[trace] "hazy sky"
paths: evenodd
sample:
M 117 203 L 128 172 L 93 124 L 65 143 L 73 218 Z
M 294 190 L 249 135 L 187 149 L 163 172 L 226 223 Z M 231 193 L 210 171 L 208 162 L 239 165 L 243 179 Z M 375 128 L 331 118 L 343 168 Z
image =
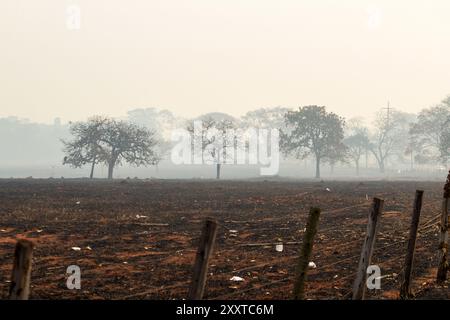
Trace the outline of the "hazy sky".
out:
M 124 115 L 127 110 L 139 107 L 155 107 L 166 108 L 182 116 L 194 116 L 205 112 L 222 111 L 237 116 L 256 108 L 282 105 L 292 107 L 311 104 L 326 105 L 329 109 L 347 117 L 371 115 L 389 99 L 394 107 L 412 112 L 439 102 L 450 92 L 450 0 L 393 0 L 387 1 L 341 0 L 75 0 L 1 0 L 0 5 L 0 117 L 12 115 L 48 122 L 58 115 L 63 121 L 83 119 L 92 114 Z M 80 30 L 77 24 L 72 6 L 79 7 L 81 14 Z

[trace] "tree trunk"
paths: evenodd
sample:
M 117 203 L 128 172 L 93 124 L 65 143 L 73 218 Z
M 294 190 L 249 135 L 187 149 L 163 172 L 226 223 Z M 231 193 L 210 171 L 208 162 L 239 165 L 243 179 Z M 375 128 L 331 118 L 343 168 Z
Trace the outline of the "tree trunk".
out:
M 368 151 L 366 148 L 365 157 L 365 168 L 368 169 Z
M 377 159 L 377 160 L 379 167 L 380 173 L 384 173 L 385 171 L 385 166 L 384 159 Z
M 319 179 L 320 177 L 320 158 L 318 157 L 316 157 L 316 169 L 315 178 Z
M 220 179 L 220 175 L 221 165 L 220 163 L 217 163 L 216 168 L 216 179 Z
M 94 171 L 94 169 L 96 160 L 94 157 L 94 160 L 92 162 L 90 174 L 90 179 L 93 179 Z
M 108 165 L 108 179 L 113 179 L 113 173 L 115 162 L 109 162 Z

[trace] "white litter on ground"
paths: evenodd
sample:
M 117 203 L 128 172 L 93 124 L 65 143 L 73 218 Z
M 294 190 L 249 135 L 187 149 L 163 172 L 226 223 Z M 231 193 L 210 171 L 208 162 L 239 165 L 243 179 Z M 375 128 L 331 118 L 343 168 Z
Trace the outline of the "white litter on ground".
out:
M 245 280 L 244 279 L 238 276 L 232 276 L 234 277 L 230 278 L 230 281 L 240 282 Z
M 79 251 L 82 249 L 79 247 L 72 247 L 71 249 L 75 251 Z
M 313 262 L 309 262 L 308 267 L 313 269 L 317 268 L 316 264 Z
M 283 252 L 283 248 L 284 250 L 283 245 L 284 244 L 276 244 L 275 249 L 277 252 Z

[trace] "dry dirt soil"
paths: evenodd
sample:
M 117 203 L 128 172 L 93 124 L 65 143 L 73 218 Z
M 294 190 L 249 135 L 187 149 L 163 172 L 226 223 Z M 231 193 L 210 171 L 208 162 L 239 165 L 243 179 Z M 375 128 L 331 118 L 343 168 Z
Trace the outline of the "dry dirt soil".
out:
M 51 179 L 47 180 L 26 179 L 22 180 L 0 180 L 0 298 L 7 298 L 15 243 L 18 238 L 29 238 L 36 243 L 33 261 L 31 299 L 181 299 L 187 296 L 198 240 L 205 217 L 214 217 L 219 223 L 216 245 L 210 265 L 205 295 L 205 299 L 291 299 L 295 267 L 310 206 L 321 207 L 320 227 L 315 242 L 312 260 L 317 266 L 309 272 L 306 290 L 308 299 L 349 299 L 364 236 L 372 197 L 384 198 L 385 203 L 372 263 L 380 266 L 382 272 L 381 289 L 368 292 L 368 299 L 397 299 L 415 191 L 419 189 L 425 190 L 424 200 L 415 258 L 413 289 L 419 299 L 450 299 L 449 285 L 437 287 L 434 283 L 437 263 L 438 227 L 443 184 L 434 182 L 401 182 L 379 181 L 360 182 L 286 181 L 123 180 L 119 181 Z M 81 290 L 69 290 L 66 286 L 66 270 L 69 265 L 78 265 L 81 269 Z M 284 243 L 284 251 L 277 252 L 274 245 L 280 242 Z M 239 282 L 229 281 L 234 275 L 245 279 Z

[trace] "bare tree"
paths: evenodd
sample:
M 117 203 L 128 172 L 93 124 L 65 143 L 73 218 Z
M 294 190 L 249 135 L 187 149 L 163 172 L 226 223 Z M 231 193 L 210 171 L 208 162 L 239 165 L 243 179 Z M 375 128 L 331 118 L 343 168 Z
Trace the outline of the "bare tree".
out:
M 393 109 L 388 109 L 387 113 L 382 110 L 378 112 L 374 123 L 375 129 L 371 139 L 370 149 L 372 153 L 377 161 L 380 171 L 384 174 L 386 165 L 387 159 L 394 155 L 401 157 L 404 155 L 404 151 L 407 147 L 408 141 L 408 132 L 411 125 L 415 118 L 415 116 L 407 113 L 397 111 Z
M 365 153 L 369 144 L 368 132 L 366 128 L 359 128 L 358 130 L 354 131 L 351 135 L 344 139 L 344 143 L 347 147 L 348 153 L 348 157 L 354 162 L 356 170 L 356 175 L 359 176 L 360 172 L 360 159 Z
M 187 129 L 190 133 L 192 137 L 192 144 L 193 156 L 201 156 L 201 163 L 214 164 L 216 165 L 216 179 L 220 179 L 221 175 L 221 165 L 227 163 L 231 153 L 234 152 L 235 144 L 235 135 L 234 131 L 237 126 L 233 120 L 225 118 L 219 119 L 215 119 L 211 116 L 208 115 L 197 120 L 192 121 L 188 124 Z M 196 145 L 200 146 L 200 150 L 197 150 Z M 199 127 L 196 126 L 196 121 L 198 121 Z
M 281 147 L 286 154 L 292 154 L 299 158 L 303 159 L 312 153 L 316 161 L 316 178 L 320 178 L 320 164 L 322 159 L 326 159 L 335 153 L 338 154 L 340 149 L 344 148 L 342 141 L 344 137 L 344 127 L 345 123 L 344 119 L 333 113 L 328 113 L 325 107 L 321 106 L 305 106 L 296 111 L 287 112 L 285 119 L 286 129 L 281 132 Z

